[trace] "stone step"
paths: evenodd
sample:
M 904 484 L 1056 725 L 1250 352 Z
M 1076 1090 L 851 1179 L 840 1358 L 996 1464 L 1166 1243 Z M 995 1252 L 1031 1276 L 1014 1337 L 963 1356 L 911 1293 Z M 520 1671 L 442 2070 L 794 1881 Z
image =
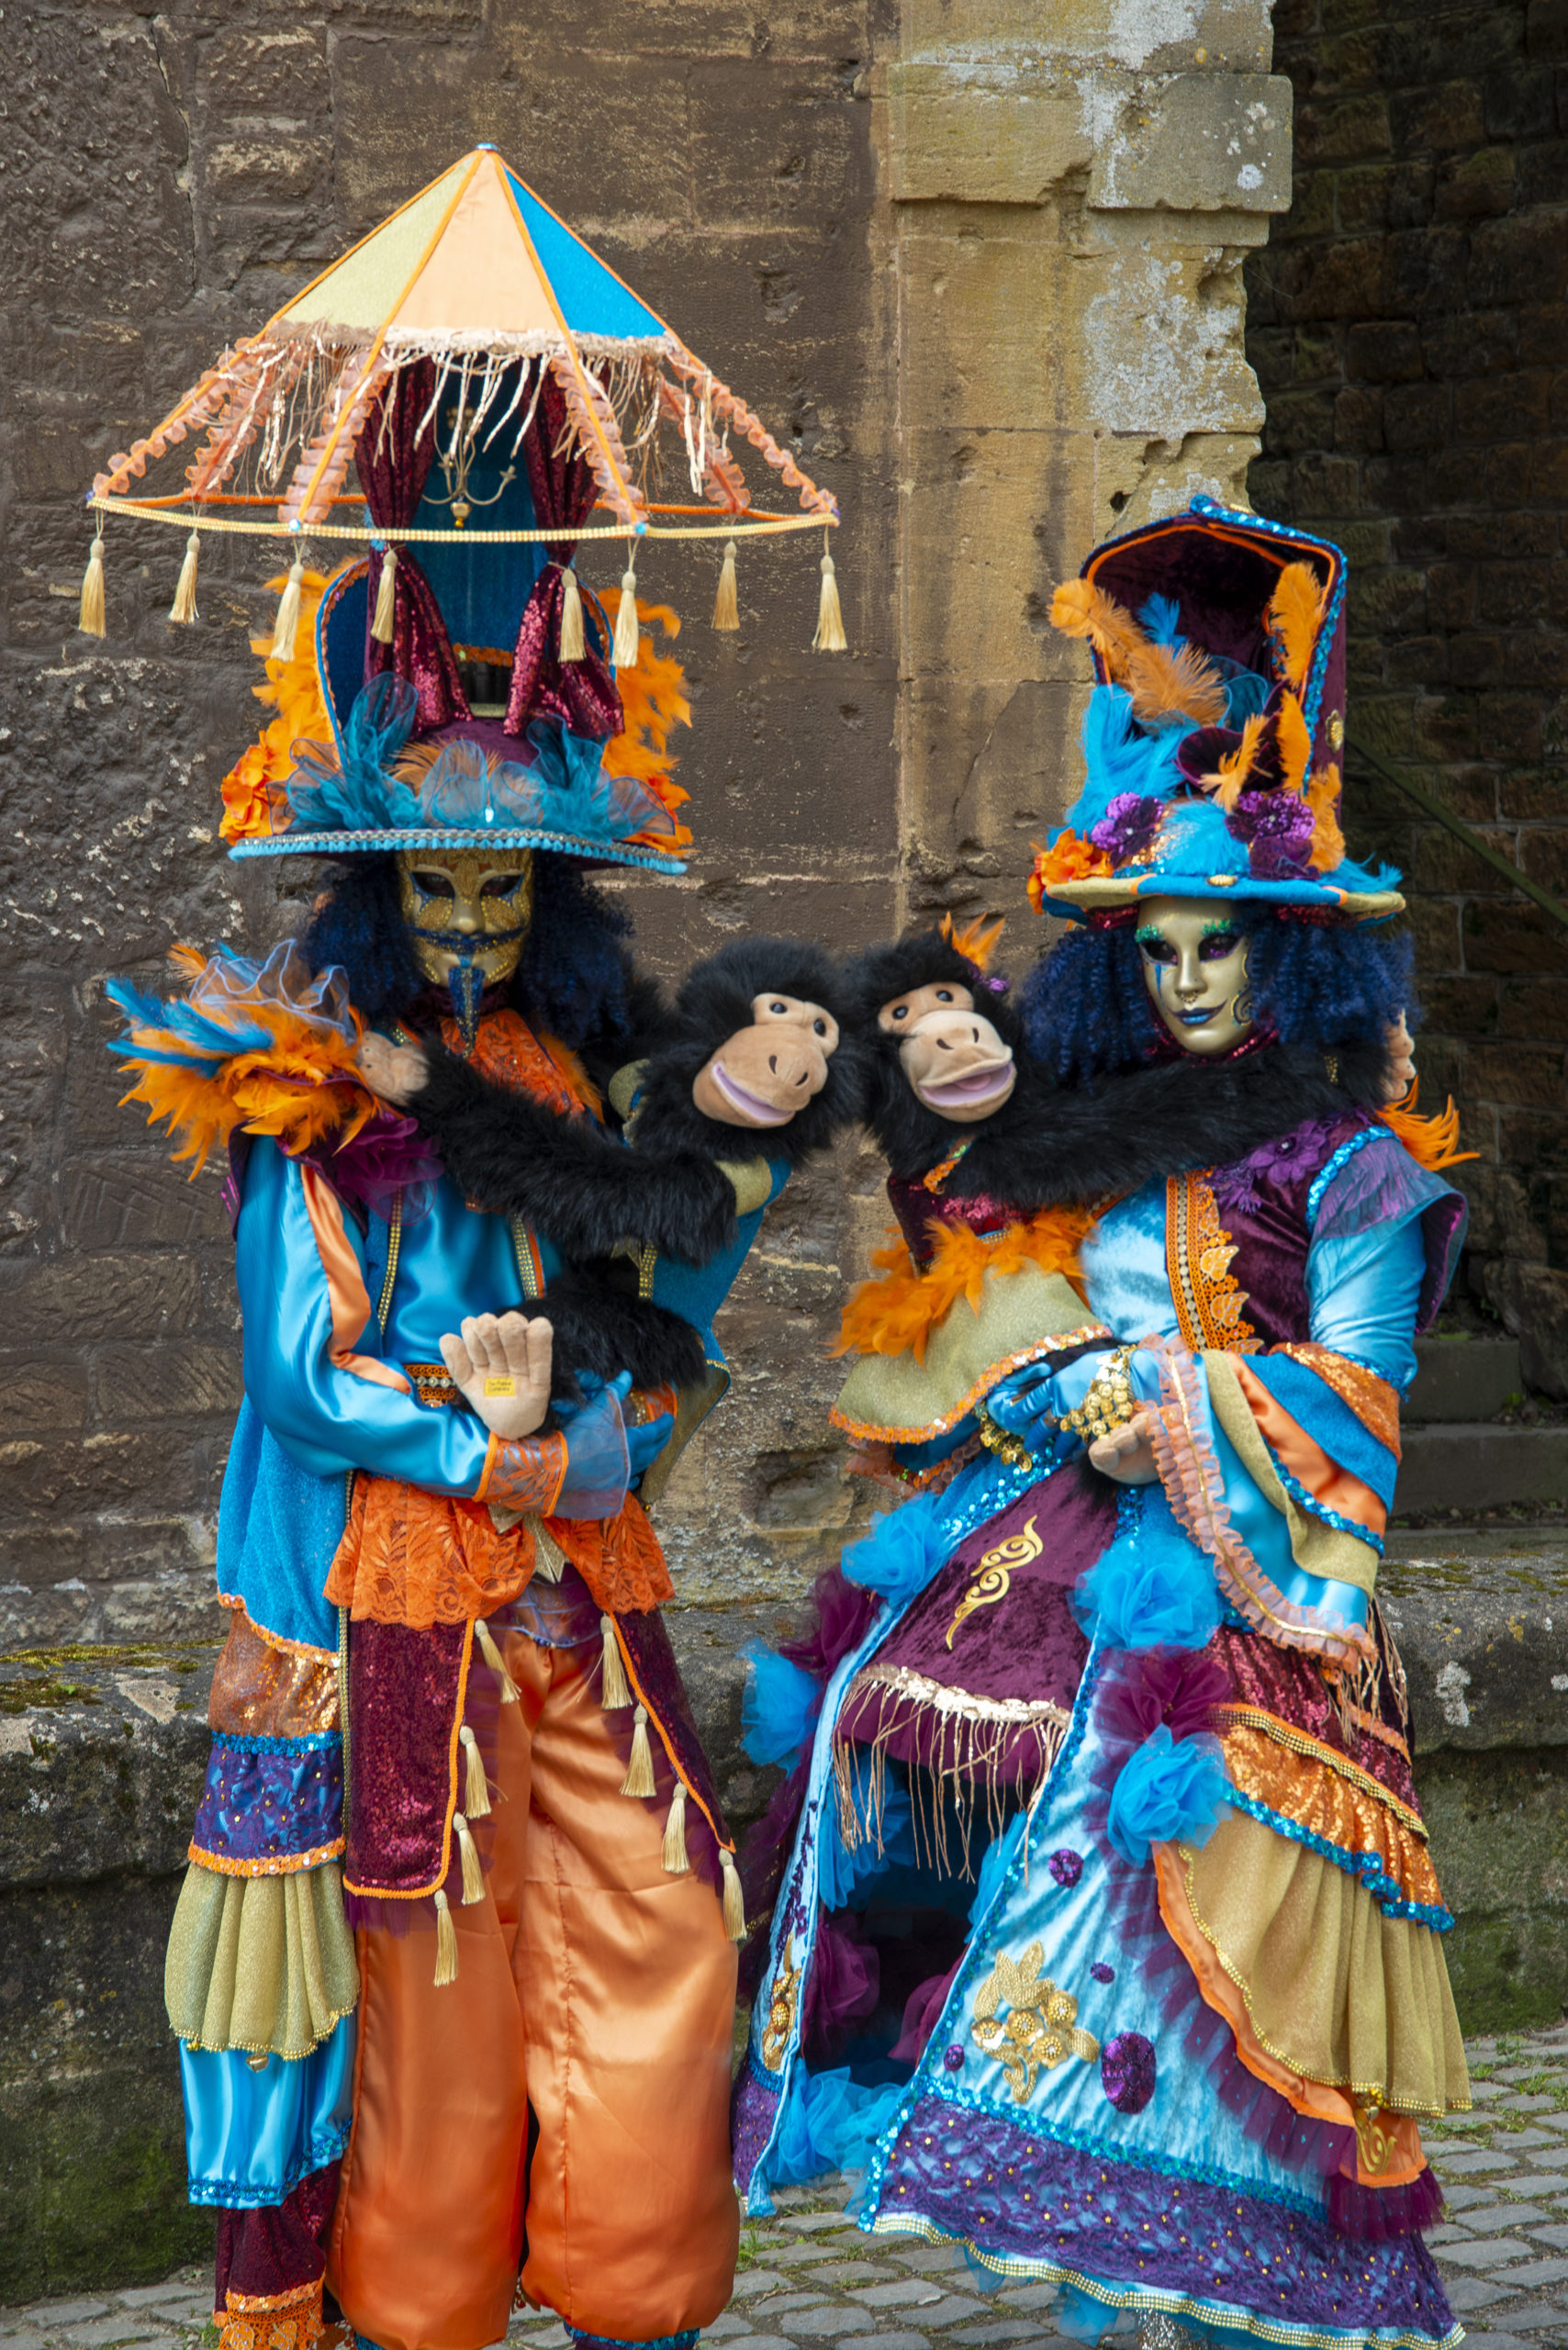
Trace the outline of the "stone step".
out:
M 1462 1421 L 1408 1427 L 1402 1434 L 1403 1456 L 1391 1515 L 1452 1510 L 1472 1514 L 1514 1505 L 1568 1500 L 1568 1426 L 1495 1427 Z
M 1463 1337 L 1417 1339 L 1418 1372 L 1401 1410 L 1406 1423 L 1489 1421 L 1524 1390 L 1518 1341 L 1504 1336 Z

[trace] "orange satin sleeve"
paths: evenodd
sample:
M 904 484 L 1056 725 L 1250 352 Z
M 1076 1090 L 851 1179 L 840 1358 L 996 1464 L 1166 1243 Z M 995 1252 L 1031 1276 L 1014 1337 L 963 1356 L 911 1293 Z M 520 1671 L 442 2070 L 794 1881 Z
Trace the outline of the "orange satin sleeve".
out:
M 1240 1355 L 1228 1359 L 1260 1431 L 1288 1471 L 1321 1505 L 1381 1536 L 1386 1528 L 1386 1505 L 1370 1487 L 1337 1464 L 1278 1402 Z
M 404 1393 L 411 1393 L 410 1382 L 395 1365 L 355 1350 L 371 1318 L 372 1309 L 358 1259 L 346 1234 L 342 1205 L 332 1189 L 314 1166 L 307 1162 L 300 1169 L 303 1194 L 329 1295 L 333 1327 L 328 1356 L 335 1368 Z

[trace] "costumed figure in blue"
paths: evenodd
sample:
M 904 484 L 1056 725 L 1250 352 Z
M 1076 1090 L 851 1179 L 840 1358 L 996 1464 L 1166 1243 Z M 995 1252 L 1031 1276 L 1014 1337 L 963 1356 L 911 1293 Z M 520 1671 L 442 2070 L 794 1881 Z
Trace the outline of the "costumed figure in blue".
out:
M 970 1029 L 970 1093 L 987 1119 L 890 1155 L 902 1237 L 846 1315 L 857 1360 L 834 1416 L 873 1470 L 908 1496 L 823 1579 L 815 1621 L 780 1654 L 758 1653 L 747 1698 L 752 1753 L 790 1772 L 747 1858 L 758 1989 L 735 2109 L 736 2178 L 755 2212 L 784 2184 L 857 2172 L 861 2227 L 960 2244 L 981 2279 L 1052 2281 L 1073 2334 L 1426 2350 L 1461 2338 L 1421 2232 L 1441 2209 L 1420 2131 L 1470 2098 L 1442 1944 L 1450 1927 L 1412 1779 L 1405 1681 L 1374 1593 L 1415 1340 L 1441 1302 L 1463 1229 L 1463 1201 L 1433 1169 L 1454 1155 L 1452 1125 L 1394 1106 L 1409 1075 L 1410 950 L 1390 929 L 1397 877 L 1350 862 L 1338 823 L 1345 559 L 1328 543 L 1205 502 L 1096 550 L 1052 614 L 1094 653 L 1084 792 L 1036 864 L 1034 901 L 1075 927 L 1033 970 L 1014 1015 L 972 937 L 866 958 L 862 1009 L 927 1105 L 953 1113 L 930 1040 Z M 1036 1181 L 1019 1136 L 987 1158 L 1001 1030 L 1021 1026 L 1017 1090 L 1050 1158 L 1051 1089 L 1085 1152 L 1075 1191 L 1061 1149 Z M 1126 1130 L 1165 1121 L 1184 1098 L 1189 1137 L 1129 1181 Z
M 663 739 L 684 709 L 678 668 L 644 632 L 613 675 L 604 615 L 543 547 L 442 554 L 463 598 L 461 658 L 434 587 L 407 546 L 295 581 L 299 648 L 274 649 L 265 694 L 281 714 L 226 793 L 234 855 L 331 859 L 305 930 L 261 961 L 182 952 L 186 996 L 166 1004 L 118 985 L 136 1094 L 196 1156 L 228 1146 L 246 1390 L 222 1490 L 217 1580 L 231 1624 L 212 1686 L 213 1751 L 167 1957 L 167 1999 L 183 2064 L 191 2197 L 218 2214 L 216 2319 L 229 2350 L 307 2350 L 334 2312 L 381 2350 L 477 2350 L 504 2337 L 515 2298 L 558 2311 L 578 2343 L 689 2343 L 728 2300 L 738 2230 L 726 2121 L 741 1897 L 734 1853 L 658 1608 L 672 1588 L 645 1507 L 727 1378 L 711 1323 L 791 1160 L 858 1100 L 832 1008 L 832 966 L 807 947 L 744 941 L 693 975 L 671 1009 L 630 968 L 623 921 L 582 878 L 595 865 L 683 871 Z M 516 527 L 589 510 L 596 491 L 549 365 L 522 359 L 489 396 L 523 412 L 528 472 L 475 462 L 465 481 Z M 427 358 L 392 373 L 361 423 L 356 464 L 418 522 L 439 382 Z M 428 1082 L 460 1113 L 478 1086 L 521 1122 L 498 1139 L 482 1117 L 459 1180 L 399 1101 Z M 516 638 L 507 699 L 479 701 Z M 564 643 L 567 593 L 587 642 Z

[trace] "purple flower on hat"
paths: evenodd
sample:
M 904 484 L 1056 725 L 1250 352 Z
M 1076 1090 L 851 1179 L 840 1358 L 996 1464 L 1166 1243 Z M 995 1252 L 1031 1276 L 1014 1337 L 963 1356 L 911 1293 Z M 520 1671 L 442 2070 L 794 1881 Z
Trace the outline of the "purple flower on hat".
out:
M 1119 866 L 1146 848 L 1155 836 L 1164 803 L 1159 799 L 1124 791 L 1111 798 L 1104 815 L 1090 830 L 1090 839 Z
M 1130 2031 L 1115 2035 L 1105 2044 L 1101 2056 L 1102 2085 L 1108 2100 L 1118 2112 L 1131 2116 L 1142 2111 L 1148 2104 L 1155 2089 L 1157 2070 L 1155 2048 L 1149 2040 L 1140 2033 Z
M 1225 821 L 1233 837 L 1248 845 L 1250 871 L 1255 878 L 1280 879 L 1302 878 L 1308 869 L 1316 817 L 1304 797 L 1282 789 L 1271 791 L 1243 790 Z
M 1057 1884 L 1065 1888 L 1074 1887 L 1081 1877 L 1083 1863 L 1081 1855 L 1072 1848 L 1063 1847 L 1050 1854 L 1047 1864 L 1050 1874 Z

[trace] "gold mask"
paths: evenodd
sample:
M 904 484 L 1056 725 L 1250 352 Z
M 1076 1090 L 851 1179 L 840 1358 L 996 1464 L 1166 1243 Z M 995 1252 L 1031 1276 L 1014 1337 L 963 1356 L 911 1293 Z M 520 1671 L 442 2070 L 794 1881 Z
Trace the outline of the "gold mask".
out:
M 510 978 L 521 959 L 533 912 L 533 856 L 530 850 L 407 850 L 397 853 L 400 902 L 417 967 L 428 980 L 449 988 L 460 1024 L 470 1036 L 484 990 Z
M 1248 980 L 1246 936 L 1221 905 L 1213 902 L 1161 897 L 1139 903 L 1137 934 L 1147 990 L 1166 1028 L 1188 1054 L 1216 1058 L 1242 1041 L 1254 1026 Z

